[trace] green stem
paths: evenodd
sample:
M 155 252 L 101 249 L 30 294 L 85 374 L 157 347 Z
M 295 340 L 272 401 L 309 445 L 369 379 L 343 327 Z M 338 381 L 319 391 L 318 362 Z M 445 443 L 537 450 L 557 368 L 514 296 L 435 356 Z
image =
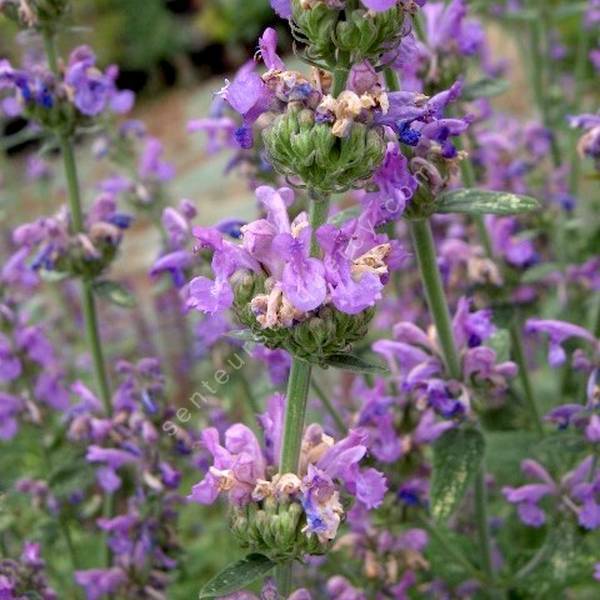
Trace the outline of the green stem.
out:
M 345 89 L 347 80 L 349 73 L 348 61 L 347 57 L 341 57 L 338 66 L 334 69 L 333 74 L 332 95 L 335 97 L 339 96 Z
M 100 338 L 95 301 L 92 285 L 92 281 L 88 279 L 82 279 L 82 304 L 88 348 L 91 353 L 96 384 L 107 415 L 112 415 L 112 405 L 102 346 Z
M 384 71 L 384 76 L 386 84 L 388 91 L 392 92 L 400 90 L 400 82 L 397 73 L 394 69 L 390 67 L 386 67 Z
M 548 92 L 552 84 L 551 77 L 551 66 L 549 62 L 549 38 L 550 16 L 548 11 L 547 0 L 540 0 L 539 13 L 539 18 L 531 22 L 530 29 L 530 49 L 532 60 L 532 78 L 534 93 L 534 99 L 542 119 L 544 127 L 552 129 L 552 122 L 548 98 Z M 561 153 L 555 135 L 551 138 L 551 152 L 554 166 L 558 167 L 561 163 Z
M 99 332 L 96 308 L 91 279 L 82 279 L 82 307 L 88 348 L 92 356 L 94 373 L 97 389 L 107 414 L 112 415 L 110 392 Z M 66 136 L 60 135 L 60 141 L 68 190 L 69 208 L 74 232 L 82 232 L 84 228 L 80 189 L 73 146 L 71 140 Z
M 73 145 L 71 141 L 66 135 L 60 135 L 59 141 L 63 157 L 64 168 L 68 192 L 68 198 L 73 230 L 77 233 L 83 231 L 84 227 L 81 203 L 81 196 Z
M 477 472 L 474 486 L 475 490 L 475 510 L 476 522 L 481 548 L 483 570 L 489 580 L 493 579 L 494 575 L 491 550 L 491 544 L 487 512 L 487 492 L 485 484 L 485 470 L 483 466 Z
M 314 378 L 311 381 L 311 386 L 316 394 L 319 398 L 322 404 L 334 421 L 340 433 L 346 433 L 347 429 L 346 424 L 327 395 Z
M 520 569 L 516 573 L 513 578 L 513 581 L 517 581 L 525 578 L 537 568 L 541 564 L 545 562 L 548 554 L 552 550 L 552 546 L 548 542 L 549 536 L 547 535 L 543 543 L 531 559 Z
M 280 598 L 286 598 L 292 593 L 292 561 L 284 563 L 278 564 L 275 569 L 275 576 L 278 590 Z
M 513 356 L 519 369 L 519 377 L 521 381 L 527 403 L 536 432 L 540 437 L 544 437 L 544 432 L 541 419 L 531 381 L 529 375 L 528 367 L 525 355 L 520 324 L 520 319 L 519 322 L 511 325 L 510 332 L 512 343 Z
M 312 229 L 311 247 L 310 250 L 312 256 L 318 256 L 320 249 L 316 236 L 316 232 L 318 228 L 327 221 L 329 212 L 330 200 L 328 196 L 319 196 L 311 192 L 310 197 L 310 204 L 309 217 Z
M 429 220 L 413 220 L 409 225 L 419 268 L 425 291 L 427 301 L 431 315 L 435 325 L 442 352 L 448 373 L 451 378 L 461 380 L 461 372 L 460 363 L 454 340 L 450 315 L 437 262 L 435 246 Z
M 255 422 L 256 420 L 256 415 L 260 414 L 261 410 L 257 400 L 247 379 L 243 373 L 239 373 L 239 378 L 241 385 L 245 395 L 246 395 L 247 403 L 252 411 L 253 417 L 252 421 Z
M 592 332 L 596 338 L 600 338 L 600 295 L 598 295 L 596 303 L 595 318 L 593 324 Z
M 292 363 L 288 383 L 286 398 L 286 411 L 279 471 L 281 474 L 288 473 L 296 473 L 298 469 L 300 452 L 306 412 L 307 399 L 310 381 L 311 368 L 310 364 L 294 356 Z
M 48 28 L 43 28 L 42 34 L 46 55 L 50 69 L 54 74 L 58 74 L 59 69 L 56 49 L 54 33 Z

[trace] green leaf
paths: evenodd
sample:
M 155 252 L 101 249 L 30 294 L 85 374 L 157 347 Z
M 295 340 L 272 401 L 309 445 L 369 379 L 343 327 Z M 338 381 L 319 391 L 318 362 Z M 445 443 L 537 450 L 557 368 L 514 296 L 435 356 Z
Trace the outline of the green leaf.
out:
M 506 192 L 499 192 L 477 189 L 457 189 L 442 194 L 438 197 L 436 213 L 457 213 L 481 215 L 485 214 L 506 215 L 525 213 L 538 209 L 540 206 L 537 200 L 531 197 L 518 195 Z
M 350 354 L 335 354 L 328 357 L 325 362 L 327 366 L 359 373 L 384 374 L 388 372 L 387 368 L 381 365 L 367 361 L 357 356 Z
M 328 219 L 328 223 L 338 227 L 350 220 L 357 217 L 361 214 L 362 208 L 361 206 L 354 206 L 343 210 L 335 214 Z
M 450 517 L 461 501 L 473 478 L 480 467 L 484 455 L 485 443 L 482 433 L 472 428 L 460 428 L 448 431 L 434 444 L 433 469 L 431 485 L 431 515 L 435 521 L 443 523 Z
M 253 553 L 240 560 L 228 566 L 206 584 L 199 592 L 198 599 L 220 597 L 237 591 L 247 586 L 260 577 L 264 577 L 268 573 L 276 566 L 276 563 L 264 555 Z
M 130 308 L 136 305 L 136 298 L 123 286 L 116 282 L 106 280 L 94 281 L 93 288 L 94 292 L 99 296 L 119 306 L 123 307 Z
M 462 93 L 462 98 L 467 101 L 471 101 L 480 98 L 494 97 L 502 94 L 508 90 L 511 84 L 505 79 L 483 78 L 482 79 L 466 85 L 465 86 Z

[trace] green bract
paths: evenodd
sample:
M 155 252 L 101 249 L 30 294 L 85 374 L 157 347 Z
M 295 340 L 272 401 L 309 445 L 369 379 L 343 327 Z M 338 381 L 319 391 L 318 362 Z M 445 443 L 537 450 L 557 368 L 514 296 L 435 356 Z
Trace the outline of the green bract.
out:
M 252 503 L 240 508 L 234 508 L 231 517 L 231 529 L 241 546 L 262 554 L 277 562 L 300 558 L 306 554 L 315 555 L 324 555 L 331 546 L 331 542 L 321 542 L 316 535 L 309 536 L 302 531 L 306 523 L 305 514 L 299 502 L 278 502 L 272 498 L 268 498 L 262 502 L 262 509 L 258 504 Z
M 250 277 L 251 280 L 237 286 L 235 292 L 234 311 L 239 321 L 251 330 L 255 338 L 270 349 L 283 348 L 294 356 L 322 367 L 327 367 L 330 358 L 334 359 L 340 355 L 349 352 L 353 344 L 367 336 L 369 324 L 374 314 L 374 309 L 370 308 L 354 315 L 344 313 L 331 306 L 323 306 L 309 314 L 305 320 L 295 323 L 293 327 L 277 327 L 265 328 L 260 325 L 252 311 L 250 303 L 253 297 L 264 292 L 264 282 L 259 278 Z
M 354 122 L 347 137 L 337 137 L 332 134 L 331 124 L 315 122 L 313 112 L 308 109 L 301 110 L 291 105 L 286 113 L 276 118 L 272 125 L 263 132 L 264 142 L 271 162 L 277 171 L 286 176 L 300 178 L 307 187 L 319 193 L 331 193 L 345 191 L 361 181 L 369 178 L 382 161 L 385 153 L 385 144 L 382 133 L 379 128 L 371 128 L 362 123 Z
M 320 3 L 311 8 L 302 8 L 300 0 L 293 0 L 292 31 L 297 39 L 306 45 L 309 58 L 329 64 L 334 64 L 337 50 L 350 57 L 354 63 L 367 58 L 378 58 L 381 54 L 395 45 L 401 38 L 403 29 L 404 11 L 403 7 L 398 5 L 387 11 L 374 13 L 362 8 L 348 12 L 334 9 Z

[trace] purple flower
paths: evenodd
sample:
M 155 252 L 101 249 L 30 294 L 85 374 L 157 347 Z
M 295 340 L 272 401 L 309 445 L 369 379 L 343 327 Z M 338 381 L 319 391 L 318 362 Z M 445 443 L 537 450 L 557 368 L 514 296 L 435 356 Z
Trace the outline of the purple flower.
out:
M 4 440 L 4 441 L 12 439 L 18 431 L 18 424 L 16 417 L 24 408 L 24 403 L 22 399 L 16 396 L 0 391 L 0 440 Z
M 19 377 L 22 371 L 21 361 L 14 354 L 9 339 L 4 334 L 0 333 L 0 381 L 6 382 L 11 381 Z
M 386 154 L 383 163 L 373 175 L 373 180 L 379 188 L 378 192 L 366 194 L 365 199 L 370 202 L 374 200 L 378 204 L 379 215 L 377 221 L 382 222 L 397 218 L 401 215 L 418 187 L 417 181 L 408 168 L 408 161 L 396 144 L 390 142 L 387 146 Z M 414 131 L 416 142 L 420 136 L 420 132 Z
M 129 92 L 117 93 L 114 82 L 117 75 L 116 68 L 109 68 L 104 74 L 96 68 L 96 58 L 89 46 L 80 46 L 71 53 L 65 74 L 65 84 L 73 92 L 73 102 L 80 112 L 87 116 L 95 116 L 104 111 L 109 104 L 115 112 L 127 112 L 133 104 L 133 94 Z
M 359 469 L 359 463 L 367 452 L 366 444 L 368 437 L 364 429 L 350 430 L 347 437 L 341 440 L 328 449 L 316 464 L 319 469 L 328 474 L 331 478 L 340 480 L 357 499 L 369 508 L 374 508 L 380 505 L 387 488 L 386 478 L 379 472 L 374 469 Z
M 453 0 L 449 3 L 429 3 L 424 6 L 423 13 L 425 20 L 425 24 L 427 45 L 434 51 L 448 51 L 456 47 L 462 55 L 471 55 L 480 51 L 484 40 L 484 33 L 480 24 L 475 21 L 466 19 L 467 13 L 467 8 L 465 0 Z
M 549 337 L 549 346 L 548 361 L 551 367 L 556 367 L 562 365 L 566 359 L 566 354 L 562 346 L 563 342 L 572 337 L 576 337 L 584 340 L 590 343 L 596 349 L 600 348 L 598 340 L 588 331 L 585 328 L 565 322 L 556 320 L 528 319 L 525 326 L 526 333 L 538 335 L 542 333 Z
M 253 352 L 253 357 L 261 361 L 267 368 L 272 384 L 276 386 L 284 385 L 287 381 L 291 364 L 291 357 L 285 350 L 279 349 L 272 350 L 262 345 L 258 345 Z
M 247 139 L 245 135 L 251 135 L 250 127 L 258 118 L 261 114 L 267 111 L 273 99 L 273 94 L 255 70 L 254 62 L 249 62 L 239 70 L 232 82 L 228 83 L 222 92 L 224 98 L 231 107 L 242 116 L 244 136 L 236 135 L 236 139 L 246 142 L 239 145 L 244 149 L 252 146 L 252 137 Z
M 542 483 L 525 485 L 518 488 L 506 487 L 502 488 L 502 493 L 509 502 L 518 505 L 520 519 L 526 524 L 535 527 L 539 527 L 545 523 L 545 512 L 537 505 L 543 498 L 549 495 L 557 495 L 558 491 L 557 486 L 544 468 L 538 463 L 532 460 L 526 460 L 522 462 L 521 467 L 526 474 L 542 481 Z
M 219 432 L 214 428 L 208 428 L 202 432 L 202 442 L 213 458 L 213 464 L 202 481 L 193 486 L 189 500 L 203 504 L 211 504 L 215 501 L 222 490 L 227 490 L 230 502 L 235 505 L 244 505 L 250 501 L 252 492 L 258 480 L 265 478 L 265 470 L 266 462 L 258 441 L 250 429 L 241 424 L 235 424 L 225 431 L 225 445 L 221 446 L 219 442 Z
M 291 0 L 270 0 L 271 6 L 276 13 L 283 19 L 288 19 L 292 16 L 292 11 Z
M 174 167 L 169 163 L 163 160 L 162 157 L 164 150 L 162 143 L 156 138 L 151 137 L 146 140 L 144 148 L 138 164 L 138 174 L 141 179 L 162 182 L 169 181 L 174 177 L 175 173 Z
M 259 49 L 261 57 L 268 69 L 281 70 L 285 70 L 285 66 L 283 62 L 276 52 L 278 39 L 277 32 L 272 28 L 267 28 L 259 39 Z
M 74 577 L 77 584 L 84 588 L 87 600 L 100 600 L 105 595 L 114 595 L 127 580 L 127 576 L 123 570 L 117 567 L 106 569 L 93 569 L 81 571 L 76 571 Z

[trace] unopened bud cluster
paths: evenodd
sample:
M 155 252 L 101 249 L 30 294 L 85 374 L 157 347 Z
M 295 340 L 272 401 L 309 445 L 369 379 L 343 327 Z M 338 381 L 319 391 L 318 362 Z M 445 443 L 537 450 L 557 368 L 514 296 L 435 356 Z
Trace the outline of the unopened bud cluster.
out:
M 242 507 L 234 507 L 231 516 L 231 530 L 242 548 L 246 548 L 266 555 L 274 560 L 283 561 L 302 557 L 306 555 L 320 555 L 325 554 L 332 544 L 329 540 L 322 540 L 316 535 L 307 534 L 306 516 L 300 501 L 278 500 L 273 495 L 260 502 L 254 502 Z M 292 477 L 298 479 L 294 474 L 286 474 L 281 479 Z
M 354 57 L 357 62 L 365 58 L 376 57 L 398 44 L 403 34 L 402 24 L 405 17 L 405 5 L 398 4 L 383 12 L 374 12 L 362 6 L 344 10 L 343 3 L 318 0 L 292 0 L 292 18 L 291 22 L 292 32 L 297 40 L 308 45 L 308 54 L 311 59 L 335 64 L 336 53 L 341 52 Z

